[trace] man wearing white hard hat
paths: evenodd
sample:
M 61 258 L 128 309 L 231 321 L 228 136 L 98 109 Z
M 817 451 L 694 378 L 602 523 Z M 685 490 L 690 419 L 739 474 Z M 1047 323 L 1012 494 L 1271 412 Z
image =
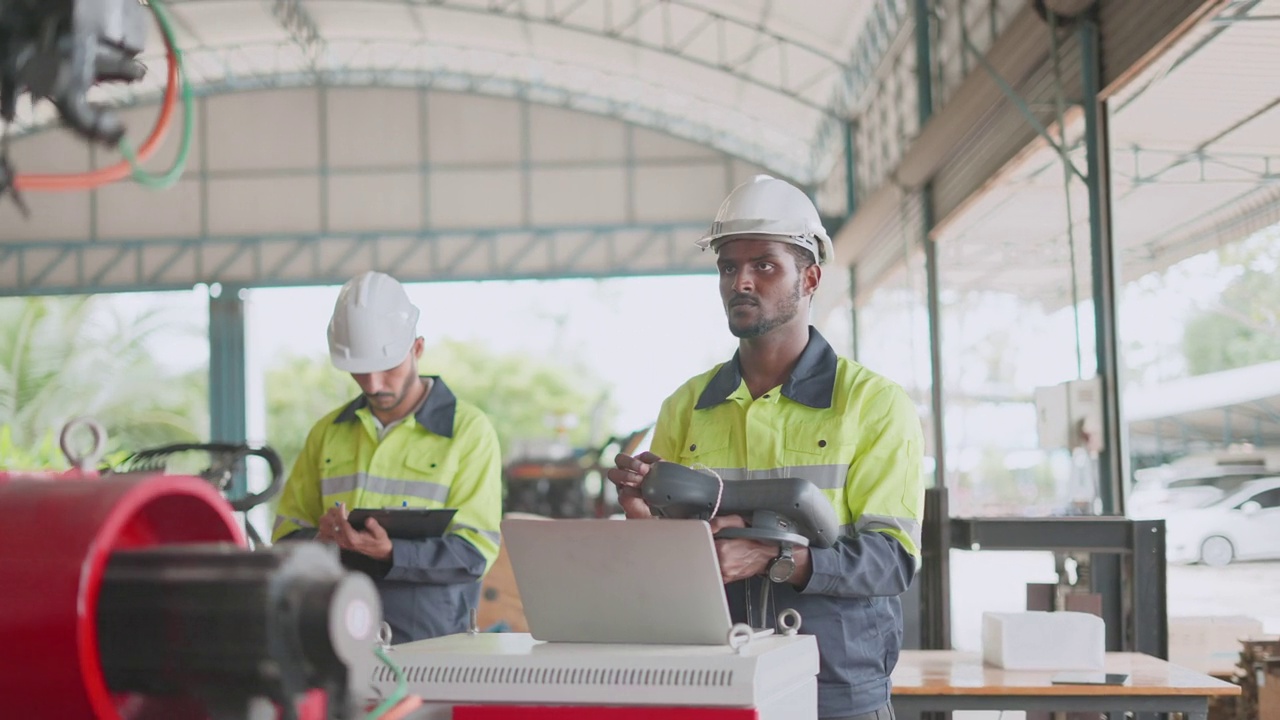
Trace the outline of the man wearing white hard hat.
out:
M 362 394 L 326 415 L 313 427 L 282 491 L 273 540 L 315 540 L 340 546 L 345 563 L 370 573 L 381 591 L 384 618 L 391 628 L 395 644 L 461 632 L 469 628 L 469 611 L 478 605 L 481 578 L 498 554 L 501 511 L 501 455 L 495 430 L 480 409 L 455 397 L 442 378 L 417 373 L 425 341 L 417 333 L 418 312 L 400 283 L 384 273 L 366 272 L 345 283 L 339 294 L 327 333 L 333 366 L 352 375 Z M 350 508 L 457 508 L 452 524 L 442 538 L 394 539 L 371 517 L 359 531 L 346 520 Z
M 748 622 L 749 597 L 762 597 L 762 584 L 771 583 L 774 609 L 795 608 L 803 617 L 801 632 L 815 635 L 819 646 L 818 709 L 821 719 L 890 720 L 890 678 L 901 646 L 902 618 L 899 598 L 917 573 L 923 499 L 921 426 L 911 400 L 899 386 L 836 353 L 807 319 L 824 267 L 833 261 L 833 245 L 811 200 L 798 187 L 763 174 L 734 189 L 722 205 L 709 231 L 697 244 L 716 253 L 720 292 L 730 331 L 740 340 L 735 357 L 684 383 L 661 406 L 650 450 L 636 457 L 620 454 L 609 474 L 629 519 L 653 517 L 637 488 L 653 463 L 661 459 L 710 469 L 724 481 L 800 476 L 822 489 L 842 522 L 841 537 L 832 547 L 780 550 L 778 545 L 747 539 L 716 540 L 720 568 L 734 622 Z M 712 531 L 747 523 L 742 516 L 713 517 Z

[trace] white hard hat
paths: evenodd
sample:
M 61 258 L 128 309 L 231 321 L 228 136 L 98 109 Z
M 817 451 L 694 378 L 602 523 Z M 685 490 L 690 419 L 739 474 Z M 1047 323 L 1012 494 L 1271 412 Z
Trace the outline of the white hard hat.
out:
M 346 283 L 340 291 L 328 329 L 328 340 L 332 364 L 339 369 L 351 373 L 381 372 L 396 367 L 406 358 L 416 339 L 419 309 L 411 303 L 402 285 L 388 274 L 370 271 L 357 276 Z
M 811 252 L 820 265 L 831 261 L 834 255 L 832 242 L 823 227 L 816 207 L 804 192 L 787 182 L 762 174 L 736 187 L 723 202 L 709 231 L 697 243 L 700 248 L 716 250 L 724 241 L 745 235 L 761 235 L 776 236 L 778 240 L 803 247 Z

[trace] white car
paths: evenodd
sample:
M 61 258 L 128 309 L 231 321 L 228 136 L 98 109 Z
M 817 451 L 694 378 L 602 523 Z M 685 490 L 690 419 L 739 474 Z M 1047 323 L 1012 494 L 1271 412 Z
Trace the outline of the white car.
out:
M 1228 494 L 1232 494 L 1249 482 L 1272 477 L 1277 474 L 1260 466 L 1217 465 L 1186 468 L 1170 466 L 1140 470 L 1135 473 L 1137 481 L 1126 500 L 1127 515 L 1136 519 L 1153 519 L 1164 518 L 1180 509 L 1205 507 Z
M 1266 559 L 1280 559 L 1280 477 L 1249 481 L 1233 491 L 1209 498 L 1199 507 L 1172 510 L 1166 518 L 1168 559 L 1172 562 L 1198 562 L 1212 566 L 1224 566 L 1235 560 Z

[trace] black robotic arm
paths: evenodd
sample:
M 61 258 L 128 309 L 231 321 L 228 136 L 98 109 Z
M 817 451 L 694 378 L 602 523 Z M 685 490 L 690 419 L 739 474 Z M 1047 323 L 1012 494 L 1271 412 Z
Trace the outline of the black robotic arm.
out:
M 743 515 L 751 525 L 746 528 L 725 528 L 717 537 L 743 537 L 782 544 L 828 548 L 838 540 L 840 526 L 833 507 L 823 493 L 808 480 L 797 478 L 758 479 L 724 482 L 709 471 L 700 471 L 673 462 L 659 461 L 653 465 L 640 486 L 642 496 L 654 513 L 662 517 L 708 519 L 715 515 Z

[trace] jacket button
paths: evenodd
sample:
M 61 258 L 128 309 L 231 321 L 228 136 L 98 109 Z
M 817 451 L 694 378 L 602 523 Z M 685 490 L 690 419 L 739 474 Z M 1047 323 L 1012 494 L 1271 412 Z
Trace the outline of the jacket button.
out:
M 821 447 L 826 447 L 827 443 L 825 440 L 819 440 L 818 442 L 818 446 Z
M 691 444 L 689 449 L 691 452 L 696 450 L 697 447 L 696 444 Z

